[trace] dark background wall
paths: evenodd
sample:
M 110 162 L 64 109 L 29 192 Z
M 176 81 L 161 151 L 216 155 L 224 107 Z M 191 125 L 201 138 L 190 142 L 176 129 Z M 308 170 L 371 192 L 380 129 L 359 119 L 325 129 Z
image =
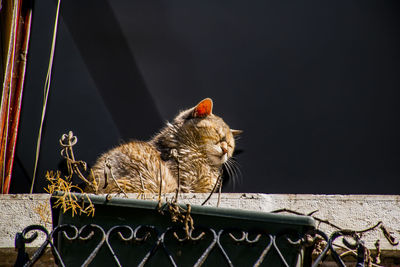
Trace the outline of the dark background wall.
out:
M 214 101 L 214 112 L 223 117 L 230 127 L 245 130 L 237 145 L 241 153 L 236 156 L 242 172 L 241 181 L 234 186 L 230 182 L 224 191 L 280 193 L 371 193 L 398 194 L 400 171 L 400 110 L 399 105 L 400 71 L 400 5 L 398 1 L 366 1 L 362 0 L 324 1 L 269 0 L 259 1 L 112 0 L 82 1 L 71 0 L 62 2 L 53 76 L 42 144 L 36 192 L 43 192 L 45 170 L 57 168 L 61 159 L 58 138 L 71 129 L 79 138 L 75 156 L 92 164 L 99 154 L 109 148 L 129 139 L 148 139 L 180 110 L 194 105 L 204 97 L 211 97 Z M 53 0 L 35 1 L 32 35 L 15 167 L 11 188 L 11 192 L 28 192 L 33 171 L 35 149 L 43 96 L 43 88 L 47 66 L 56 4 Z

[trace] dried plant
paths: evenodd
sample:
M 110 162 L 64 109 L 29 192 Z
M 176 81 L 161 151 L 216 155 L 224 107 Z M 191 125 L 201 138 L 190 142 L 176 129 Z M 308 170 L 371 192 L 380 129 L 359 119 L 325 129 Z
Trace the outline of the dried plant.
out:
M 68 169 L 68 174 L 63 177 L 59 171 L 46 171 L 46 178 L 48 182 L 47 188 L 45 188 L 45 191 L 52 195 L 57 200 L 53 203 L 55 208 L 61 207 L 62 213 L 71 210 L 72 217 L 76 214 L 85 214 L 89 216 L 94 216 L 95 209 L 93 204 L 87 194 L 79 187 L 73 184 L 72 179 L 73 175 L 75 175 L 89 186 L 93 188 L 95 193 L 97 192 L 98 184 L 94 178 L 90 180 L 85 177 L 83 173 L 87 170 L 87 164 L 83 161 L 76 161 L 72 147 L 76 144 L 78 140 L 76 136 L 74 136 L 71 130 L 68 134 L 64 134 L 59 141 L 62 148 L 61 155 L 65 158 Z M 82 194 L 82 197 L 78 199 L 78 197 L 72 192 L 78 192 Z M 39 216 L 43 213 L 42 210 L 38 210 Z M 93 174 L 89 177 L 94 177 Z
M 95 209 L 89 197 L 84 193 L 82 189 L 75 185 L 70 181 L 61 177 L 61 173 L 59 172 L 48 171 L 46 174 L 46 178 L 49 182 L 47 188 L 45 188 L 46 192 L 53 195 L 53 197 L 57 199 L 54 203 L 54 208 L 60 207 L 64 213 L 71 209 L 72 217 L 76 214 L 86 214 L 93 217 L 94 215 Z M 77 191 L 82 194 L 83 198 L 80 199 L 71 192 Z M 56 192 L 62 192 L 58 195 L 54 194 Z M 85 207 L 85 199 L 89 202 L 87 203 Z

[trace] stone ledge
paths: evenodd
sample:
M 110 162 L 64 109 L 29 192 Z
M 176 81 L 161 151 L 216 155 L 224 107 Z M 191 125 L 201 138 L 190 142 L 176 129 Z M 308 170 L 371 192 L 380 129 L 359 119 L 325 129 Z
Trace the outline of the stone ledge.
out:
M 356 230 L 366 229 L 381 221 L 388 230 L 398 239 L 400 234 L 400 195 L 323 195 L 269 194 L 239 193 L 224 193 L 221 197 L 220 207 L 224 207 L 268 212 L 284 208 L 306 214 L 318 210 L 314 215 L 320 218 L 325 219 L 341 227 Z M 14 238 L 16 233 L 22 231 L 27 225 L 40 224 L 51 230 L 51 223 L 45 223 L 46 217 L 51 220 L 48 194 L 37 194 L 31 195 L 20 194 L 16 195 L 0 195 L 0 249 L 14 248 Z M 366 233 L 363 237 L 368 248 L 375 249 L 374 244 L 379 238 L 381 247 L 384 256 L 400 258 L 400 250 L 399 245 L 395 246 L 390 245 L 380 230 Z M 209 194 L 180 194 L 180 203 L 201 204 Z M 331 233 L 334 229 L 322 223 L 318 228 L 327 233 Z M 217 200 L 217 195 L 213 195 L 206 205 L 215 207 Z M 157 200 L 157 195 L 144 195 L 147 200 Z M 40 240 L 29 245 L 35 247 L 40 244 Z M 129 194 L 129 198 L 137 198 L 137 194 Z M 174 194 L 170 194 L 163 197 L 171 199 Z M 44 211 L 40 217 L 38 210 Z

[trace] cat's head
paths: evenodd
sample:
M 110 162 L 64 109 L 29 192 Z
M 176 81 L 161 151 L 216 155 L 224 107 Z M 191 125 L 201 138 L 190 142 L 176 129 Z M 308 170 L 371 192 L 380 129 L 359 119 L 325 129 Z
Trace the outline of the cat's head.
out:
M 220 166 L 227 162 L 230 157 L 232 157 L 235 147 L 235 137 L 243 131 L 230 129 L 230 127 L 219 117 L 212 113 L 213 106 L 213 102 L 209 97 L 200 102 L 194 107 L 181 112 L 174 120 L 174 125 L 177 126 L 177 136 L 178 140 L 186 145 L 199 148 L 207 157 L 211 165 Z

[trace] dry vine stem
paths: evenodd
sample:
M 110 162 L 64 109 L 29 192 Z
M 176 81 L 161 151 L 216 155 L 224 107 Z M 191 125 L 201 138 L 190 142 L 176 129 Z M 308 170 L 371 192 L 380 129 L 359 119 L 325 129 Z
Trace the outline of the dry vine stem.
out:
M 66 159 L 67 163 L 68 171 L 69 175 L 68 178 L 71 179 L 73 174 L 75 173 L 79 178 L 88 184 L 91 184 L 84 176 L 80 170 L 80 166 L 85 172 L 87 170 L 87 166 L 86 162 L 82 161 L 76 161 L 75 158 L 72 147 L 76 144 L 78 140 L 76 136 L 74 136 L 72 131 L 71 131 L 67 134 L 63 134 L 59 142 L 62 148 L 61 153 L 62 156 Z
M 316 211 L 306 214 L 299 212 L 287 209 L 280 209 L 271 212 L 276 213 L 286 212 L 298 215 L 310 216 L 320 223 L 328 225 L 344 233 L 346 233 L 354 238 L 360 239 L 362 235 L 367 232 L 375 230 L 378 228 L 380 229 L 387 240 L 393 247 L 399 244 L 395 237 L 386 229 L 381 221 L 372 226 L 362 230 L 354 230 L 344 229 L 326 220 L 317 217 L 313 215 Z M 365 250 L 365 256 L 364 256 L 367 266 L 382 266 L 378 264 L 381 262 L 380 255 L 381 257 L 380 243 L 377 239 L 375 246 L 377 251 L 377 255 L 373 258 L 369 249 L 364 246 Z M 349 249 L 350 244 L 343 238 L 343 241 L 347 247 L 341 246 L 337 244 L 332 244 L 335 246 L 343 249 L 348 251 L 343 252 L 340 256 L 344 256 L 349 255 L 357 256 L 357 252 L 353 249 Z
M 57 199 L 54 204 L 54 207 L 61 207 L 64 213 L 70 209 L 73 217 L 76 213 L 94 216 L 94 206 L 90 199 L 82 189 L 72 183 L 72 176 L 75 174 L 88 185 L 94 188 L 97 193 L 97 184 L 95 179 L 91 182 L 87 179 L 84 176 L 80 169 L 87 170 L 87 164 L 83 161 L 76 161 L 74 156 L 73 147 L 78 141 L 77 137 L 73 135 L 72 130 L 67 134 L 63 134 L 59 142 L 62 148 L 61 150 L 61 154 L 65 159 L 67 163 L 68 175 L 62 178 L 60 172 L 47 171 L 46 175 L 46 179 L 50 182 L 45 190 L 50 194 L 54 194 L 56 192 L 62 192 L 62 194 L 52 195 Z M 82 195 L 82 199 L 78 199 L 77 196 L 73 195 L 71 191 L 79 191 Z M 85 207 L 84 199 L 86 199 L 89 204 Z
M 222 185 L 222 177 L 223 176 L 219 175 L 215 184 L 212 190 L 206 199 L 201 205 L 203 206 L 204 205 L 208 202 L 212 195 L 216 190 L 218 186 L 218 196 L 217 207 L 219 207 L 221 195 Z
M 108 182 L 108 172 L 113 181 L 116 185 L 118 187 L 119 191 L 117 194 L 117 195 L 121 193 L 124 194 L 124 195 L 127 199 L 128 197 L 124 190 L 122 189 L 117 181 L 114 176 L 112 171 L 112 167 L 110 163 L 108 162 L 108 158 L 106 158 L 105 163 L 104 174 L 105 180 L 105 184 L 103 188 L 105 188 L 107 186 Z
M 166 209 L 169 213 L 171 217 L 171 221 L 175 223 L 175 222 L 179 222 L 183 224 L 185 231 L 185 235 L 184 239 L 190 239 L 190 233 L 194 228 L 194 224 L 193 219 L 191 216 L 191 208 L 190 204 L 187 204 L 187 210 L 183 209 L 178 203 L 177 204 L 180 191 L 180 177 L 179 158 L 176 150 L 171 150 L 170 156 L 177 162 L 178 172 L 178 185 L 176 190 L 175 197 L 169 202 L 167 199 L 166 204 Z M 160 185 L 158 197 L 158 210 L 162 215 L 164 210 L 161 203 L 162 199 L 161 197 L 162 191 L 162 182 L 161 161 L 159 164 L 160 175 L 159 173 Z M 175 237 L 179 239 L 176 233 L 174 233 Z

